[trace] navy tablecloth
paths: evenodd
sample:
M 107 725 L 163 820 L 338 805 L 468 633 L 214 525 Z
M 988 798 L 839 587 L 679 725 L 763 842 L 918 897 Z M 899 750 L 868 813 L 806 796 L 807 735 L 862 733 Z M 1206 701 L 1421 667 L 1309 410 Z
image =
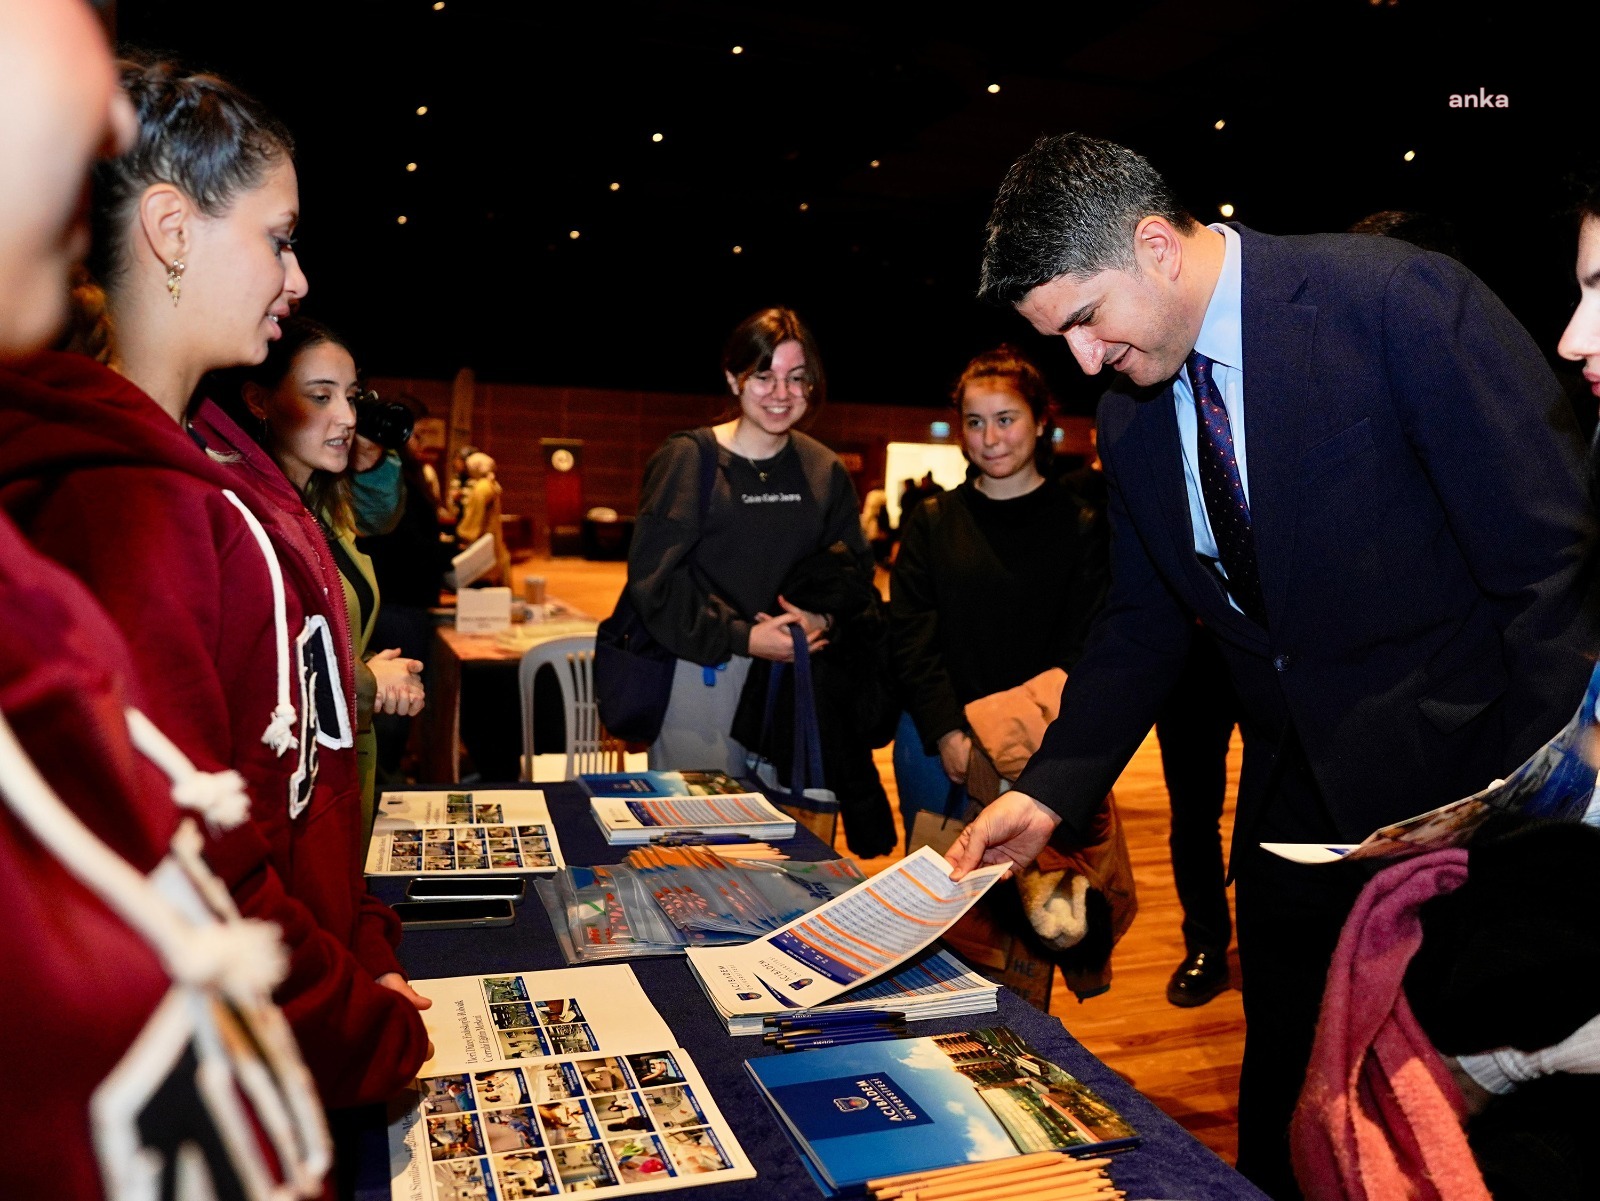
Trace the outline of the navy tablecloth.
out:
M 1110 1170 L 1117 1185 L 1131 1198 L 1158 1198 L 1179 1201 L 1262 1200 L 1266 1197 L 1086 1050 L 1054 1019 L 1002 988 L 998 1014 L 915 1023 L 915 1034 L 934 1034 L 986 1025 L 1007 1025 L 1049 1058 L 1095 1089 L 1127 1119 L 1143 1139 L 1141 1147 L 1117 1156 Z M 757 1037 L 734 1038 L 727 1033 L 681 957 L 629 961 L 651 1001 L 695 1063 L 758 1172 L 757 1179 L 697 1188 L 714 1201 L 819 1198 L 818 1190 L 743 1069 L 744 1059 L 771 1053 Z M 412 979 L 565 968 L 546 915 L 531 889 L 514 925 L 496 929 L 407 932 L 399 951 Z M 587 799 L 577 784 L 543 785 L 567 862 L 587 865 L 619 862 L 626 849 L 608 846 L 590 816 Z M 356 1194 L 360 1201 L 389 1201 L 387 1149 L 377 1116 L 360 1138 Z M 832 858 L 832 850 L 802 828 L 784 848 L 795 859 Z M 373 892 L 391 903 L 403 896 L 404 880 L 374 879 Z

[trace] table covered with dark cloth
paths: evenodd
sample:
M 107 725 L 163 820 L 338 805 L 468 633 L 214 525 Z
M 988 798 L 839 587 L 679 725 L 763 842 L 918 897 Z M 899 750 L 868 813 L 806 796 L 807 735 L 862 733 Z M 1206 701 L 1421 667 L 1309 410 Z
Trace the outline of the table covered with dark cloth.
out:
M 998 1013 L 916 1022 L 912 1033 L 926 1035 L 1003 1024 L 1098 1092 L 1127 1119 L 1143 1140 L 1140 1147 L 1116 1156 L 1109 1172 L 1128 1197 L 1199 1201 L 1266 1197 L 1073 1039 L 1059 1022 L 1002 988 Z M 758 1037 L 730 1037 L 681 957 L 626 960 L 681 1047 L 688 1051 L 758 1173 L 756 1179 L 703 1186 L 689 1191 L 726 1201 L 818 1198 L 820 1192 L 744 1070 L 744 1059 L 777 1052 L 765 1047 Z M 406 932 L 399 957 L 413 979 L 566 968 L 545 912 L 531 887 L 512 927 Z M 627 848 L 608 846 L 589 813 L 588 799 L 577 784 L 542 785 L 567 862 L 586 865 L 620 862 Z M 356 1194 L 360 1201 L 385 1201 L 389 1198 L 387 1142 L 376 1110 L 360 1138 Z M 782 845 L 791 858 L 809 860 L 835 857 L 832 849 L 800 827 L 794 839 Z M 389 902 L 403 898 L 404 879 L 373 879 L 373 892 Z

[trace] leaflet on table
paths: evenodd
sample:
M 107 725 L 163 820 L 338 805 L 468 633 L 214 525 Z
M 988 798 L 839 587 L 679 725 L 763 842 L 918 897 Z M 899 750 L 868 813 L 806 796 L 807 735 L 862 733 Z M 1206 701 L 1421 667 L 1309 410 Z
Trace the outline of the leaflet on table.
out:
M 652 838 L 679 833 L 734 834 L 778 840 L 794 837 L 794 821 L 760 795 L 750 794 L 675 797 L 655 799 L 590 798 L 591 811 L 610 844 L 645 843 Z
M 979 869 L 958 882 L 950 881 L 950 863 L 929 847 L 922 848 L 846 893 L 767 936 L 743 946 L 687 949 L 686 954 L 719 1009 L 732 1013 L 739 1002 L 771 997 L 783 1008 L 804 1008 L 822 1004 L 904 962 L 939 937 L 1005 872 L 1002 864 Z
M 564 866 L 557 835 L 541 790 L 497 790 L 491 791 L 386 792 L 382 795 L 364 869 L 368 875 L 433 875 L 553 872 Z
M 1578 709 L 1565 727 L 1506 778 L 1475 794 L 1377 830 L 1359 844 L 1261 843 L 1264 849 L 1295 862 L 1314 864 L 1340 860 L 1397 858 L 1430 850 L 1466 845 L 1480 826 L 1498 812 L 1548 820 L 1580 821 L 1600 826 L 1600 805 L 1596 799 L 1597 766 L 1600 762 L 1600 729 L 1596 725 L 1596 706 L 1600 693 L 1600 668 L 1597 664 Z
M 391 1195 L 397 1201 L 457 1201 L 462 1197 L 500 1201 L 577 1192 L 595 1196 L 623 1195 L 755 1176 L 754 1171 L 688 1055 L 675 1042 L 627 966 L 413 981 L 435 1004 L 423 1014 L 437 1053 L 421 1070 L 415 1089 L 393 1107 L 389 1130 Z
M 1065 1070 L 1045 1059 L 1007 1028 L 1001 1027 L 915 1039 L 869 1042 L 747 1061 L 747 1070 L 825 1186 L 835 1191 L 853 1191 L 870 1179 L 1050 1150 L 1080 1153 L 1120 1150 L 1136 1145 L 1139 1137 L 1109 1104 Z

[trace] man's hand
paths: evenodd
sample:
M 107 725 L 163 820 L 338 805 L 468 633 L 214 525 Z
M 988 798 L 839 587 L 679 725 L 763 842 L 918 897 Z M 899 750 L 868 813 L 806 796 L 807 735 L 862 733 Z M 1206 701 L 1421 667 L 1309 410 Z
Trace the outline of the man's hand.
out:
M 972 748 L 971 738 L 962 730 L 956 729 L 948 732 L 939 738 L 938 745 L 941 764 L 945 773 L 953 783 L 964 784 L 967 776 Z
M 363 473 L 376 467 L 385 457 L 387 452 L 381 444 L 368 439 L 361 435 L 354 434 L 351 453 L 351 468 L 357 473 Z
M 805 629 L 799 611 L 792 611 L 775 617 L 762 613 L 756 615 L 756 624 L 750 628 L 748 651 L 751 656 L 779 662 L 792 662 L 794 658 L 794 643 L 787 627 L 800 622 Z M 807 633 L 808 650 L 815 652 L 827 645 L 820 633 L 815 634 Z
M 419 1010 L 425 1010 L 431 1007 L 433 1003 L 431 999 L 422 996 L 413 990 L 408 980 L 398 972 L 389 972 L 377 978 L 377 983 L 399 993 L 406 998 Z
M 1012 789 L 991 803 L 964 829 L 947 856 L 953 866 L 951 880 L 959 880 L 980 865 L 1007 864 L 1008 876 L 1025 867 L 1036 858 L 1061 820 L 1060 816 L 1031 796 Z

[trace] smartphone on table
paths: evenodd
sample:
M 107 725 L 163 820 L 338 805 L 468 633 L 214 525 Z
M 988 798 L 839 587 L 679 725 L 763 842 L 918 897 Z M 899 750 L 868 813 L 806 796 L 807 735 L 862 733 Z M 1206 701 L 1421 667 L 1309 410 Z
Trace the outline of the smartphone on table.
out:
M 507 898 L 492 899 L 405 901 L 394 904 L 392 908 L 400 919 L 402 927 L 407 930 L 452 929 L 507 926 L 514 922 L 515 912 L 512 902 Z
M 526 878 L 519 876 L 436 876 L 413 879 L 406 888 L 406 899 L 411 901 L 472 900 L 506 899 L 517 905 L 525 898 Z

